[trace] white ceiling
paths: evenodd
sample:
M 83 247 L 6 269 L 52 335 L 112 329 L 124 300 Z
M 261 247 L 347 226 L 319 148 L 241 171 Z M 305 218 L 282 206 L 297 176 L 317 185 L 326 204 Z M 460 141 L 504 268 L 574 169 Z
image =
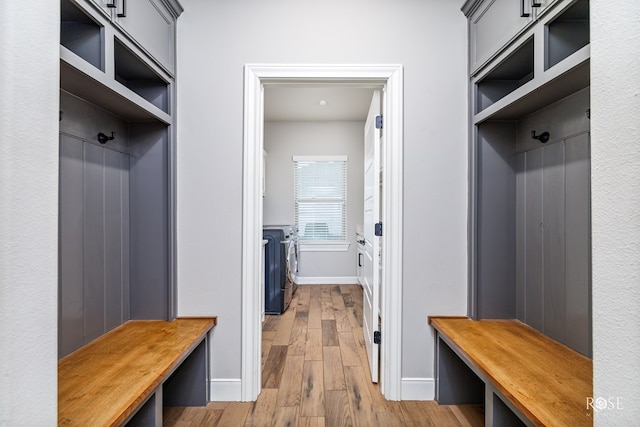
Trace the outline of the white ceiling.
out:
M 265 87 L 264 106 L 264 121 L 365 121 L 371 100 L 373 89 L 348 85 L 332 86 L 324 85 L 312 87 L 288 86 L 271 86 Z M 319 103 L 323 100 L 327 103 L 323 106 Z

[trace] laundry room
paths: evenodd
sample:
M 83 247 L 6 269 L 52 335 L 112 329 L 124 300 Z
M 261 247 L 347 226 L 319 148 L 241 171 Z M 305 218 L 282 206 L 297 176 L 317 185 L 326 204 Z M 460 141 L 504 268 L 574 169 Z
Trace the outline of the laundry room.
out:
M 373 89 L 357 87 L 324 87 L 275 87 L 265 89 L 264 157 L 265 175 L 263 205 L 263 224 L 266 229 L 275 225 L 292 225 L 297 232 L 297 266 L 291 279 L 298 285 L 333 284 L 357 284 L 357 253 L 356 232 L 363 224 L 364 171 L 364 127 Z

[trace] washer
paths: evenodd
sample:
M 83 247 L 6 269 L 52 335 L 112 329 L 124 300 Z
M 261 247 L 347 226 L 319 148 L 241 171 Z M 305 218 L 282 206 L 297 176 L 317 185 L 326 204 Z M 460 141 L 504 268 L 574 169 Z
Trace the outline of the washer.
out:
M 292 225 L 268 225 L 263 227 L 263 237 L 267 242 L 265 248 L 265 314 L 282 314 L 288 307 L 296 288 L 298 243 L 297 228 Z

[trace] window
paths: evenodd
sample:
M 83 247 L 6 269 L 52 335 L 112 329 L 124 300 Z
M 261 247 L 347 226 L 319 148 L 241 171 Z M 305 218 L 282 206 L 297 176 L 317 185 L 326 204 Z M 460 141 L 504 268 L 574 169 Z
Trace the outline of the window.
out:
M 309 243 L 330 243 L 344 242 L 346 238 L 347 198 L 347 156 L 294 156 L 294 198 L 295 220 L 298 226 L 300 239 Z

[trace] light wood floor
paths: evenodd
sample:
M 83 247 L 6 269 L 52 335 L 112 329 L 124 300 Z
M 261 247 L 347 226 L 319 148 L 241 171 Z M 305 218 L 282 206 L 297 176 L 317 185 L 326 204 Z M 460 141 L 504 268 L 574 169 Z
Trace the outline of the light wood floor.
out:
M 166 408 L 164 415 L 164 427 L 229 426 L 303 426 L 307 427 L 362 426 L 484 426 L 483 414 L 478 406 L 441 406 L 432 401 L 408 401 L 396 402 L 386 401 L 379 391 L 378 385 L 372 383 L 362 334 L 362 291 L 359 285 L 316 285 L 299 287 L 288 310 L 282 315 L 267 315 L 263 326 L 262 363 L 262 392 L 256 402 L 210 402 L 205 408 Z

